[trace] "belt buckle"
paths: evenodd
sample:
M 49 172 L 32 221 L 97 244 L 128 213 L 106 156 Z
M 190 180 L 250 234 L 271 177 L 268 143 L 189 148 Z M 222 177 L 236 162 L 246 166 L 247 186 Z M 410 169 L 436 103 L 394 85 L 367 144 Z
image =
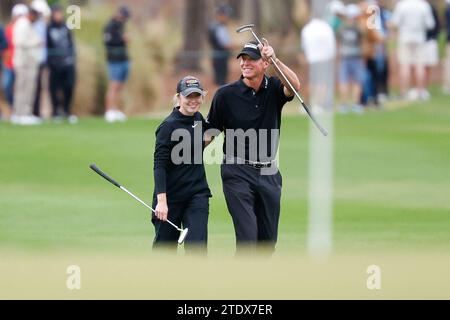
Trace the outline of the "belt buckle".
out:
M 268 168 L 271 164 L 270 162 L 266 163 L 257 162 L 253 162 L 246 160 L 247 164 L 255 168 L 260 169 L 264 168 Z

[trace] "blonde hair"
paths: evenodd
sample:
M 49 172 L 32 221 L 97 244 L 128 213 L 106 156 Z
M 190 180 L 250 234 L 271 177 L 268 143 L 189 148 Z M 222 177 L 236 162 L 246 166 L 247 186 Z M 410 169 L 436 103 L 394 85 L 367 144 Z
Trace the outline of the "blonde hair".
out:
M 174 108 L 178 106 L 179 104 L 179 95 L 181 94 L 177 93 L 173 96 L 172 101 L 173 105 L 173 109 Z

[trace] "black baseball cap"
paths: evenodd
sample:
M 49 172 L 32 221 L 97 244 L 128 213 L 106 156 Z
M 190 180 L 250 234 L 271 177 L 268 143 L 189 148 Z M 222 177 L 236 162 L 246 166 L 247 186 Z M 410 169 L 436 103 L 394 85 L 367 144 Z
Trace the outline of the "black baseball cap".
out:
M 131 17 L 131 13 L 130 9 L 126 6 L 120 6 L 118 10 L 119 15 L 125 18 L 129 18 Z
M 50 6 L 51 11 L 54 12 L 59 12 L 63 11 L 63 9 L 61 5 L 59 4 L 54 4 Z
M 238 54 L 237 59 L 241 57 L 243 55 L 247 55 L 253 60 L 258 60 L 262 58 L 261 53 L 258 47 L 258 43 L 256 41 L 252 41 L 247 43 L 246 43 L 240 53 Z
M 226 4 L 221 4 L 216 7 L 216 14 L 230 16 L 231 16 L 233 12 L 232 7 Z
M 201 85 L 200 81 L 195 77 L 191 76 L 186 76 L 178 82 L 177 87 L 177 93 L 181 94 L 185 97 L 186 97 L 193 93 L 198 93 L 203 95 L 204 94 L 204 90 Z

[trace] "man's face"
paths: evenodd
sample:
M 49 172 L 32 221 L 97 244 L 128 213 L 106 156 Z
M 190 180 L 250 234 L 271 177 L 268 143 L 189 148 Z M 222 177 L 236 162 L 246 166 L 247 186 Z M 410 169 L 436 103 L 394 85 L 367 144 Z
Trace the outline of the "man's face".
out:
M 39 16 L 39 14 L 34 12 L 30 12 L 28 15 L 29 20 L 33 23 L 38 20 Z
M 218 14 L 217 17 L 218 21 L 225 24 L 229 21 L 229 16 L 225 14 Z
M 62 11 L 58 10 L 52 13 L 53 15 L 53 19 L 54 21 L 59 23 L 63 22 L 64 18 L 64 15 Z
M 262 59 L 257 60 L 253 60 L 247 55 L 243 55 L 239 58 L 240 60 L 240 64 L 241 72 L 244 78 L 250 79 L 255 78 L 264 74 L 269 64 Z

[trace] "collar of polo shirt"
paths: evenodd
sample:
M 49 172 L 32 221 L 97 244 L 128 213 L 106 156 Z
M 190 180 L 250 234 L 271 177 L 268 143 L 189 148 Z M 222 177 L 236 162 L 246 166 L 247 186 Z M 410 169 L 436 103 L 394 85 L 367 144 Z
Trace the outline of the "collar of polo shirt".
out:
M 243 79 L 244 79 L 242 75 L 241 75 L 239 83 L 240 88 L 242 92 L 250 91 L 253 90 L 252 88 L 247 86 L 244 82 Z M 268 87 L 269 78 L 265 75 L 264 74 L 264 78 L 259 88 L 259 90 L 263 89 L 267 89 Z

